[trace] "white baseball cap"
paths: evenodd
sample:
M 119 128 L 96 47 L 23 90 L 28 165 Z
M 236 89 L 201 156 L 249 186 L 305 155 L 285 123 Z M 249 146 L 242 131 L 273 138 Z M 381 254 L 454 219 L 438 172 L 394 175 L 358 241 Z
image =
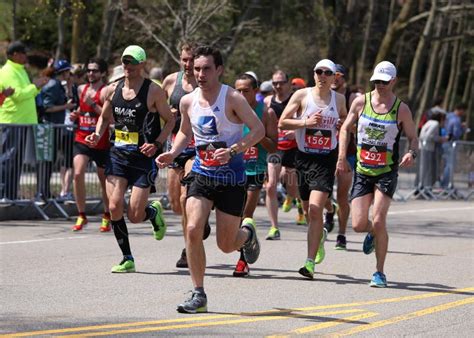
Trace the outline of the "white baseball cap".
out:
M 336 66 L 334 62 L 328 59 L 323 59 L 316 63 L 316 64 L 313 70 L 315 71 L 316 70 L 320 68 L 327 68 L 331 70 L 334 74 L 336 71 Z
M 248 72 L 243 73 L 252 77 L 256 80 L 257 84 L 259 81 L 259 80 L 256 74 L 254 73 L 256 72 L 250 71 L 246 71 Z
M 386 61 L 381 61 L 383 62 L 378 63 L 375 68 L 372 76 L 370 79 L 370 81 L 380 80 L 385 81 L 389 81 L 393 79 L 397 76 L 397 71 L 395 66 L 390 62 Z

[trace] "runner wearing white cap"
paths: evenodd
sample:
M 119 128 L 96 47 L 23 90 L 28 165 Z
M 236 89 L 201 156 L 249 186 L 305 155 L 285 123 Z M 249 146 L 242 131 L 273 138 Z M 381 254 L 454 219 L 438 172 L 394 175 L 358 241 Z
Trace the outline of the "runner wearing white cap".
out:
M 324 245 L 326 231 L 323 227 L 323 211 L 326 200 L 331 195 L 335 178 L 335 172 L 337 157 L 337 127 L 339 119 L 344 120 L 347 113 L 344 96 L 330 89 L 334 80 L 336 68 L 332 60 L 324 59 L 318 62 L 314 68 L 315 86 L 299 90 L 292 96 L 279 121 L 279 127 L 283 129 L 294 130 L 298 149 L 295 162 L 298 176 L 299 190 L 309 225 L 307 239 L 307 257 L 304 266 L 300 268 L 299 273 L 308 278 L 313 279 L 315 264 L 321 263 L 325 256 Z
M 397 72 L 395 66 L 386 60 L 376 66 L 370 80 L 375 86 L 374 90 L 356 98 L 351 106 L 348 116 L 341 129 L 340 136 L 340 145 L 336 173 L 342 173 L 350 170 L 346 159 L 349 136 L 352 125 L 357 122 L 357 146 L 356 171 L 351 193 L 352 227 L 357 232 L 368 232 L 363 244 L 363 250 L 365 254 L 370 254 L 375 248 L 376 254 L 376 270 L 369 285 L 376 287 L 387 287 L 386 277 L 384 273 L 384 264 L 388 247 L 388 236 L 386 226 L 386 220 L 392 197 L 396 189 L 398 173 L 398 167 L 408 166 L 412 165 L 417 154 L 418 144 L 415 125 L 409 107 L 393 94 L 393 88 L 396 83 Z M 401 159 L 399 164 L 399 147 L 398 143 L 402 130 L 409 140 L 409 150 Z M 373 202 L 372 222 L 369 218 L 369 210 Z

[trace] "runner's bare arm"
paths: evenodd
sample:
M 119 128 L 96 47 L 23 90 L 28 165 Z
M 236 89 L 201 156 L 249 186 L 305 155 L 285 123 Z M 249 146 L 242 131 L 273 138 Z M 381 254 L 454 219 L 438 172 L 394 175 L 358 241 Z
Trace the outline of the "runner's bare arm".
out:
M 354 124 L 358 119 L 359 115 L 363 108 L 365 103 L 365 96 L 360 96 L 354 100 L 352 104 L 345 120 L 339 132 L 339 149 L 338 160 L 336 170 L 336 174 L 340 172 L 346 172 L 350 170 L 347 164 L 346 158 L 347 154 L 347 147 L 350 137 L 350 133 Z
M 409 142 L 409 150 L 403 157 L 400 163 L 400 167 L 410 166 L 414 163 L 415 157 L 414 153 L 416 154 L 418 150 L 418 141 L 416 133 L 416 129 L 415 124 L 413 120 L 411 111 L 407 105 L 402 102 L 399 109 L 398 116 L 399 121 L 407 138 Z
M 186 147 L 189 143 L 191 139 L 192 135 L 192 129 L 190 119 L 190 111 L 192 100 L 192 95 L 184 95 L 180 102 L 180 106 L 181 118 L 180 128 L 173 143 L 173 146 L 170 152 L 172 153 L 174 157 L 178 156 Z
M 267 152 L 272 153 L 276 152 L 277 148 L 278 134 L 278 120 L 276 114 L 273 109 L 265 106 L 264 109 L 262 121 L 264 125 L 265 129 L 265 137 L 259 142 L 262 146 Z
M 97 124 L 95 132 L 87 136 L 85 140 L 88 144 L 92 145 L 96 145 L 100 139 L 103 134 L 105 130 L 109 125 L 113 119 L 113 115 L 111 103 L 112 98 L 117 84 L 115 83 L 110 85 L 105 89 L 106 93 L 106 98 L 100 115 Z
M 167 101 L 165 91 L 159 86 L 153 83 L 152 87 L 152 92 L 154 99 L 154 107 L 161 117 L 165 123 L 158 138 L 155 140 L 163 144 L 171 133 L 175 123 L 175 116 L 172 114 Z
M 305 127 L 305 120 L 301 119 L 295 119 L 294 116 L 296 112 L 298 116 L 301 115 L 301 106 L 304 98 L 307 92 L 303 90 L 298 90 L 300 91 L 295 92 L 288 103 L 281 116 L 279 120 L 278 126 L 280 129 L 293 130 L 303 128 Z
M 226 101 L 228 105 L 228 109 L 234 113 L 236 118 L 239 120 L 249 128 L 249 133 L 242 139 L 238 142 L 228 146 L 228 148 L 219 148 L 214 153 L 214 159 L 222 163 L 226 163 L 235 155 L 246 151 L 247 149 L 256 144 L 265 136 L 265 129 L 262 123 L 256 114 L 252 109 L 245 98 L 240 93 L 233 89 L 230 89 L 227 94 Z

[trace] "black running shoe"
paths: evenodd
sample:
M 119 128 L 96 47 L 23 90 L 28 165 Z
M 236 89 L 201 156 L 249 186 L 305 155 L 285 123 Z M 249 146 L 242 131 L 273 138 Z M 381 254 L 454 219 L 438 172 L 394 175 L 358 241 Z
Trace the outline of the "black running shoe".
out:
M 346 250 L 346 239 L 345 235 L 343 235 L 339 234 L 337 237 L 337 241 L 335 247 L 336 250 Z
M 187 258 L 186 253 L 186 249 L 183 249 L 181 255 L 181 256 L 177 262 L 176 265 L 177 268 L 188 268 Z
M 325 213 L 324 218 L 324 226 L 328 232 L 329 233 L 333 230 L 335 225 L 334 216 L 336 215 L 337 211 L 337 207 L 338 207 L 336 203 L 332 203 L 333 211 L 332 213 L 328 212 Z
M 205 227 L 204 229 L 203 240 L 206 240 L 209 236 L 211 232 L 211 228 L 209 222 L 210 221 L 206 221 Z

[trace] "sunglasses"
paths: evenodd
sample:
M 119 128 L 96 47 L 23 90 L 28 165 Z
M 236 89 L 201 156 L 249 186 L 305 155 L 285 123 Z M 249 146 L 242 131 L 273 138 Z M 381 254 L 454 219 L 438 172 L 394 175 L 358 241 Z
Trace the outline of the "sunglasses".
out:
M 140 64 L 140 62 L 133 58 L 123 58 L 122 61 L 123 64 L 126 65 L 133 64 L 131 65 L 136 65 Z
M 286 84 L 288 81 L 273 81 L 272 84 L 273 86 L 282 85 Z
M 373 83 L 376 84 L 380 84 L 387 85 L 391 82 L 390 81 L 376 80 L 374 80 Z
M 328 70 L 316 69 L 315 72 L 317 75 L 321 75 L 323 74 L 327 76 L 332 76 L 334 73 L 330 70 Z
M 97 73 L 101 70 L 97 69 L 87 69 L 86 72 L 88 73 L 92 72 L 93 73 Z

